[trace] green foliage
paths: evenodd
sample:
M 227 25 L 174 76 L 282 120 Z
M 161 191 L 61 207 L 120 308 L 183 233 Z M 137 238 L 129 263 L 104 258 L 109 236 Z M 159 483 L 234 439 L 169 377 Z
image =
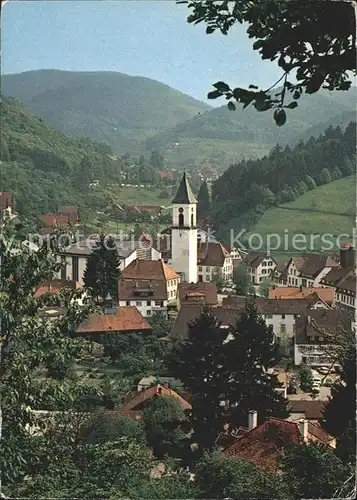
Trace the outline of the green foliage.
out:
M 209 99 L 225 96 L 228 100 L 232 99 L 243 105 L 243 109 L 252 104 L 258 112 L 274 109 L 274 119 L 278 127 L 286 123 L 286 109 L 296 109 L 302 93 L 312 94 L 323 88 L 331 90 L 348 90 L 351 85 L 351 72 L 356 72 L 355 23 L 353 6 L 348 3 L 329 2 L 322 16 L 318 5 L 311 6 L 310 2 L 294 3 L 283 0 L 279 2 L 258 0 L 254 4 L 246 0 L 239 0 L 235 2 L 223 2 L 218 5 L 212 1 L 184 0 L 177 3 L 186 3 L 192 11 L 187 20 L 191 23 L 206 22 L 206 34 L 211 34 L 217 30 L 226 35 L 234 24 L 246 24 L 249 37 L 255 39 L 253 49 L 258 51 L 263 59 L 276 60 L 282 71 L 282 77 L 267 90 L 261 90 L 255 85 L 250 85 L 249 89 L 237 88 L 232 89 L 222 81 L 212 84 L 216 89 L 208 94 Z M 317 59 L 315 52 L 307 49 L 307 44 L 320 47 Z M 272 90 L 283 79 L 283 88 L 274 94 Z M 343 24 L 344 29 L 330 20 L 339 18 Z M 231 100 L 228 104 L 229 109 L 235 110 L 234 104 Z M 331 46 L 330 40 L 336 40 Z
M 328 184 L 332 179 L 331 180 L 331 175 L 328 169 L 327 168 L 323 168 L 325 169 L 322 169 L 320 174 L 319 177 L 319 183 L 320 185 L 324 184 Z
M 120 262 L 118 252 L 113 238 L 102 233 L 96 241 L 93 250 L 88 259 L 84 275 L 84 284 L 91 292 L 93 296 L 98 300 L 105 300 L 109 293 L 116 304 L 118 297 L 118 282 L 120 274 L 119 267 Z
M 316 188 L 316 183 L 313 178 L 309 175 L 308 174 L 305 178 L 305 182 L 307 186 L 308 190 L 311 190 Z
M 182 453 L 183 442 L 186 436 L 182 428 L 182 424 L 185 419 L 184 411 L 175 397 L 165 396 L 158 396 L 149 400 L 145 405 L 143 413 L 145 425 L 145 430 L 148 444 L 153 450 L 154 455 L 158 458 L 161 459 L 168 455 L 172 457 L 179 457 Z
M 143 447 L 147 445 L 144 426 L 142 422 L 135 421 L 125 416 L 118 416 L 117 412 L 100 411 L 92 415 L 89 421 L 85 424 L 81 430 L 81 438 L 88 444 L 103 444 L 109 442 L 117 441 L 122 438 L 126 438 L 130 440 L 134 440 Z
M 312 391 L 313 381 L 313 377 L 311 367 L 303 363 L 303 364 L 300 365 L 299 372 L 299 376 L 301 389 L 305 392 L 310 392 Z
M 93 137 L 110 145 L 115 151 L 123 154 L 128 151 L 138 152 L 141 141 L 152 135 L 173 126 L 209 109 L 208 105 L 154 80 L 113 72 L 76 72 L 52 70 L 41 70 L 39 71 L 30 71 L 16 75 L 6 75 L 2 84 L 2 90 L 5 95 L 20 99 L 38 116 L 68 135 Z
M 354 462 L 356 453 L 356 415 L 355 411 L 356 391 L 356 349 L 354 336 L 350 335 L 346 335 L 345 343 L 339 357 L 339 360 L 342 368 L 340 378 L 331 388 L 331 396 L 324 410 L 324 418 L 322 425 L 326 431 L 330 433 L 337 438 L 337 453 L 341 459 Z
M 335 494 L 350 476 L 354 474 L 352 467 L 345 466 L 330 448 L 320 444 L 311 443 L 306 445 L 298 445 L 288 452 L 282 462 L 283 473 L 282 478 L 289 486 L 291 497 L 295 499 L 312 498 L 336 498 L 340 496 Z
M 267 374 L 266 370 L 274 364 L 276 355 L 273 345 L 273 332 L 258 315 L 254 306 L 248 302 L 245 311 L 237 317 L 237 321 L 232 329 L 221 329 L 214 315 L 214 311 L 206 310 L 194 321 L 190 324 L 188 340 L 181 345 L 176 346 L 171 354 L 170 373 L 181 380 L 184 386 L 192 396 L 192 410 L 190 420 L 194 433 L 194 440 L 199 444 L 200 450 L 211 449 L 219 432 L 223 431 L 223 425 L 228 422 L 233 429 L 247 424 L 248 412 L 253 408 L 257 411 L 261 422 L 271 415 L 287 417 L 286 401 L 273 390 L 280 385 L 276 378 Z M 221 405 L 222 401 L 229 402 L 225 409 Z M 228 333 L 232 336 L 232 340 L 226 341 Z
M 262 215 L 270 206 L 295 200 L 299 196 L 303 195 L 309 189 L 313 189 L 315 184 L 312 179 L 317 179 L 319 184 L 331 182 L 331 176 L 329 171 L 335 170 L 335 177 L 346 174 L 349 168 L 336 170 L 336 165 L 348 165 L 346 158 L 352 158 L 351 150 L 356 147 L 356 137 L 351 133 L 357 129 L 354 121 L 343 133 L 340 128 L 326 130 L 323 136 L 305 143 L 300 142 L 292 149 L 287 146 L 284 150 L 278 146 L 271 150 L 270 154 L 258 160 L 243 161 L 231 167 L 213 184 L 212 193 L 212 215 L 214 226 L 221 229 L 228 228 L 233 228 L 250 230 L 258 221 Z
M 261 295 L 265 298 L 268 298 L 269 294 L 269 289 L 273 287 L 274 283 L 274 281 L 270 278 L 266 278 L 264 279 L 263 279 L 259 286 L 259 291 Z
M 201 219 L 205 219 L 210 213 L 211 206 L 209 193 L 207 183 L 205 180 L 201 185 L 199 190 L 197 199 L 198 201 L 198 208 L 197 206 L 198 217 Z
M 244 499 L 263 498 L 286 498 L 287 488 L 279 477 L 267 474 L 254 464 L 246 461 L 233 458 L 227 458 L 220 452 L 215 452 L 211 454 L 206 453 L 198 464 L 195 470 L 196 476 L 197 486 L 199 490 L 198 498 L 240 498 Z
M 144 376 L 155 374 L 163 376 L 167 375 L 166 360 L 166 356 L 168 348 L 167 344 L 159 339 L 169 333 L 172 325 L 172 321 L 160 315 L 155 315 L 150 319 L 150 323 L 153 329 L 151 334 L 147 335 L 128 332 L 125 336 L 118 334 L 104 335 L 99 341 L 103 343 L 105 355 L 110 357 L 112 361 L 118 365 L 123 374 L 123 376 L 138 380 Z
M 247 295 L 250 282 L 249 276 L 247 272 L 247 266 L 245 263 L 241 263 L 234 269 L 233 276 L 233 281 L 236 287 L 236 291 L 237 295 Z
M 44 401 L 60 408 L 71 403 L 75 394 L 73 384 L 57 383 L 51 380 L 36 380 L 36 370 L 47 364 L 66 364 L 78 356 L 84 341 L 72 338 L 79 324 L 84 321 L 93 307 L 81 291 L 62 292 L 58 297 L 50 293 L 38 298 L 33 294 L 40 285 L 54 277 L 61 267 L 56 261 L 55 255 L 43 244 L 37 252 L 30 249 L 14 238 L 13 222 L 9 222 L 2 227 L 2 237 L 0 243 L 1 265 L 0 290 L 0 308 L 2 316 L 1 329 L 1 359 L 0 378 L 2 389 L 1 403 L 2 407 L 3 434 L 0 458 L 0 467 L 4 484 L 10 484 L 23 479 L 33 458 L 32 441 L 25 427 L 34 423 L 32 409 L 41 408 Z M 64 305 L 64 312 L 61 317 L 53 319 L 43 313 L 42 306 L 58 304 Z M 83 305 L 79 305 L 78 299 L 83 299 Z

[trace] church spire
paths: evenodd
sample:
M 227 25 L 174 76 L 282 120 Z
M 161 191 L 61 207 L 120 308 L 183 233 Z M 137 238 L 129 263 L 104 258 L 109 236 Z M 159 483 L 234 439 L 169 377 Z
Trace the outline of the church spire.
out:
M 173 204 L 197 204 L 198 202 L 193 192 L 186 176 L 186 173 L 184 173 L 179 187 L 175 197 L 172 201 Z

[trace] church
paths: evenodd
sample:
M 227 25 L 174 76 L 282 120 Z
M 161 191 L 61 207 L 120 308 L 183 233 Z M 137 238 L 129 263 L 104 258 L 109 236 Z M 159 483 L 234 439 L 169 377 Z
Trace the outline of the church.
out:
M 233 275 L 233 268 L 242 258 L 235 249 L 228 249 L 202 229 L 198 227 L 197 218 L 197 199 L 193 192 L 185 172 L 172 203 L 172 226 L 162 232 L 162 238 L 158 243 L 159 250 L 165 263 L 169 264 L 180 276 L 180 281 L 190 283 L 219 281 L 224 282 L 231 282 Z

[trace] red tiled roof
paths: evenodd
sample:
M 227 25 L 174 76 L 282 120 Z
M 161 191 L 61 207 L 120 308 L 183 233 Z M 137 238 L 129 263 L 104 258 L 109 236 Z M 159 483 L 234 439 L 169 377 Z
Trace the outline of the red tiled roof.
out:
M 278 468 L 278 460 L 289 446 L 300 443 L 300 436 L 299 429 L 296 423 L 273 418 L 271 418 L 263 424 L 258 426 L 245 434 L 222 452 L 226 456 L 246 460 L 254 463 L 269 473 L 276 473 Z
M 90 315 L 86 322 L 81 324 L 78 330 L 78 334 L 105 333 L 112 332 L 151 331 L 152 327 L 148 322 L 139 312 L 135 307 L 119 307 L 116 314 L 106 314 L 102 315 L 94 314 Z
M 45 283 L 38 288 L 35 293 L 35 297 L 39 297 L 44 294 L 47 293 L 59 293 L 64 289 L 70 289 L 74 290 L 78 288 L 79 288 L 79 283 L 75 281 L 71 280 L 52 280 L 46 283 Z
M 168 266 L 161 260 L 140 260 L 138 259 L 130 263 L 122 272 L 121 275 L 122 278 L 132 278 L 138 280 L 165 280 L 165 281 L 179 278 L 178 274 L 174 270 Z
M 194 301 L 196 296 L 196 300 L 202 297 L 205 304 L 212 306 L 216 306 L 218 303 L 217 292 L 217 288 L 215 284 L 211 283 L 201 282 L 196 283 L 180 283 L 178 288 L 180 305 L 187 302 Z
M 132 410 L 139 407 L 141 404 L 152 397 L 157 395 L 162 396 L 168 396 L 175 397 L 181 405 L 184 410 L 190 409 L 192 408 L 190 404 L 176 392 L 171 389 L 164 387 L 158 384 L 135 394 L 133 398 L 128 401 L 123 405 L 122 410 Z
M 286 287 L 279 287 L 275 288 L 269 288 L 269 299 L 304 299 L 308 298 L 315 293 L 320 298 L 328 304 L 332 304 L 334 301 L 334 288 L 325 288 L 321 287 L 311 288 L 302 288 L 300 291 L 300 288 Z

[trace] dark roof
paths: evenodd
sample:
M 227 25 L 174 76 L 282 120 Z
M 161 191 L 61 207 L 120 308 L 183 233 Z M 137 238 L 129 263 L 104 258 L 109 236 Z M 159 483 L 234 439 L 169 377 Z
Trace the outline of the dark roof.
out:
M 330 267 L 337 266 L 338 264 L 337 260 L 327 255 L 319 254 L 309 254 L 305 256 L 305 261 L 300 270 L 301 275 L 305 277 L 315 278 L 325 267 Z
M 313 302 L 311 299 L 276 299 L 254 298 L 249 298 L 248 301 L 256 304 L 258 312 L 263 315 L 272 314 L 288 314 L 295 315 L 307 313 Z M 234 308 L 240 310 L 244 309 L 247 301 L 247 297 L 241 296 L 231 296 L 223 298 L 222 305 L 225 307 Z
M 165 280 L 151 279 L 143 280 L 130 278 L 120 277 L 119 284 L 119 301 L 134 301 L 156 300 L 160 301 L 167 300 L 167 289 Z M 146 291 L 148 295 L 144 295 Z
M 291 400 L 288 404 L 288 409 L 290 413 L 300 413 L 304 414 L 305 418 L 308 420 L 321 420 L 323 417 L 323 411 L 325 407 L 325 401 L 301 400 Z
M 198 252 L 198 264 L 201 266 L 206 266 L 223 267 L 225 259 L 230 256 L 228 251 L 221 243 L 217 242 L 212 242 L 204 242 L 199 245 Z
M 274 258 L 270 255 L 265 254 L 267 253 L 261 252 L 251 252 L 244 258 L 243 262 L 247 264 L 249 266 L 254 268 L 258 268 L 259 265 L 266 259 L 271 259 L 275 262 L 276 262 Z
M 348 291 L 353 293 L 354 295 L 356 292 L 356 278 L 355 274 L 351 274 L 340 282 L 337 287 L 337 291 L 347 290 Z
M 195 299 L 193 294 L 196 292 L 200 293 L 202 297 L 202 302 L 207 305 L 214 306 L 218 305 L 217 291 L 217 287 L 214 283 L 199 282 L 197 283 L 180 283 L 178 288 L 179 300 L 180 304 L 182 305 L 186 303 L 192 303 Z
M 351 323 L 353 319 L 348 312 L 342 311 L 338 309 L 324 310 L 315 309 L 317 310 L 310 310 L 307 315 L 305 315 L 296 318 L 296 329 L 295 340 L 296 344 L 306 344 L 311 342 L 311 337 L 324 337 L 324 331 L 329 336 L 320 342 L 313 341 L 314 343 L 329 344 L 334 341 L 330 337 L 332 335 L 338 335 L 345 331 L 351 331 Z
M 185 303 L 181 308 L 170 333 L 170 339 L 180 339 L 184 340 L 188 338 L 189 323 L 199 317 L 203 309 L 204 305 L 194 304 L 189 304 Z M 236 308 L 214 307 L 213 311 L 218 321 L 224 326 L 229 326 L 234 324 L 240 312 Z
M 175 197 L 172 201 L 173 204 L 197 204 L 198 202 L 195 196 L 192 191 L 191 187 L 186 176 L 186 172 L 184 174 L 177 192 Z
M 86 321 L 79 326 L 78 332 L 79 334 L 108 333 L 140 331 L 151 331 L 152 327 L 148 322 L 139 312 L 135 307 L 119 307 L 116 314 L 102 314 L 104 315 L 94 314 L 90 315 Z

